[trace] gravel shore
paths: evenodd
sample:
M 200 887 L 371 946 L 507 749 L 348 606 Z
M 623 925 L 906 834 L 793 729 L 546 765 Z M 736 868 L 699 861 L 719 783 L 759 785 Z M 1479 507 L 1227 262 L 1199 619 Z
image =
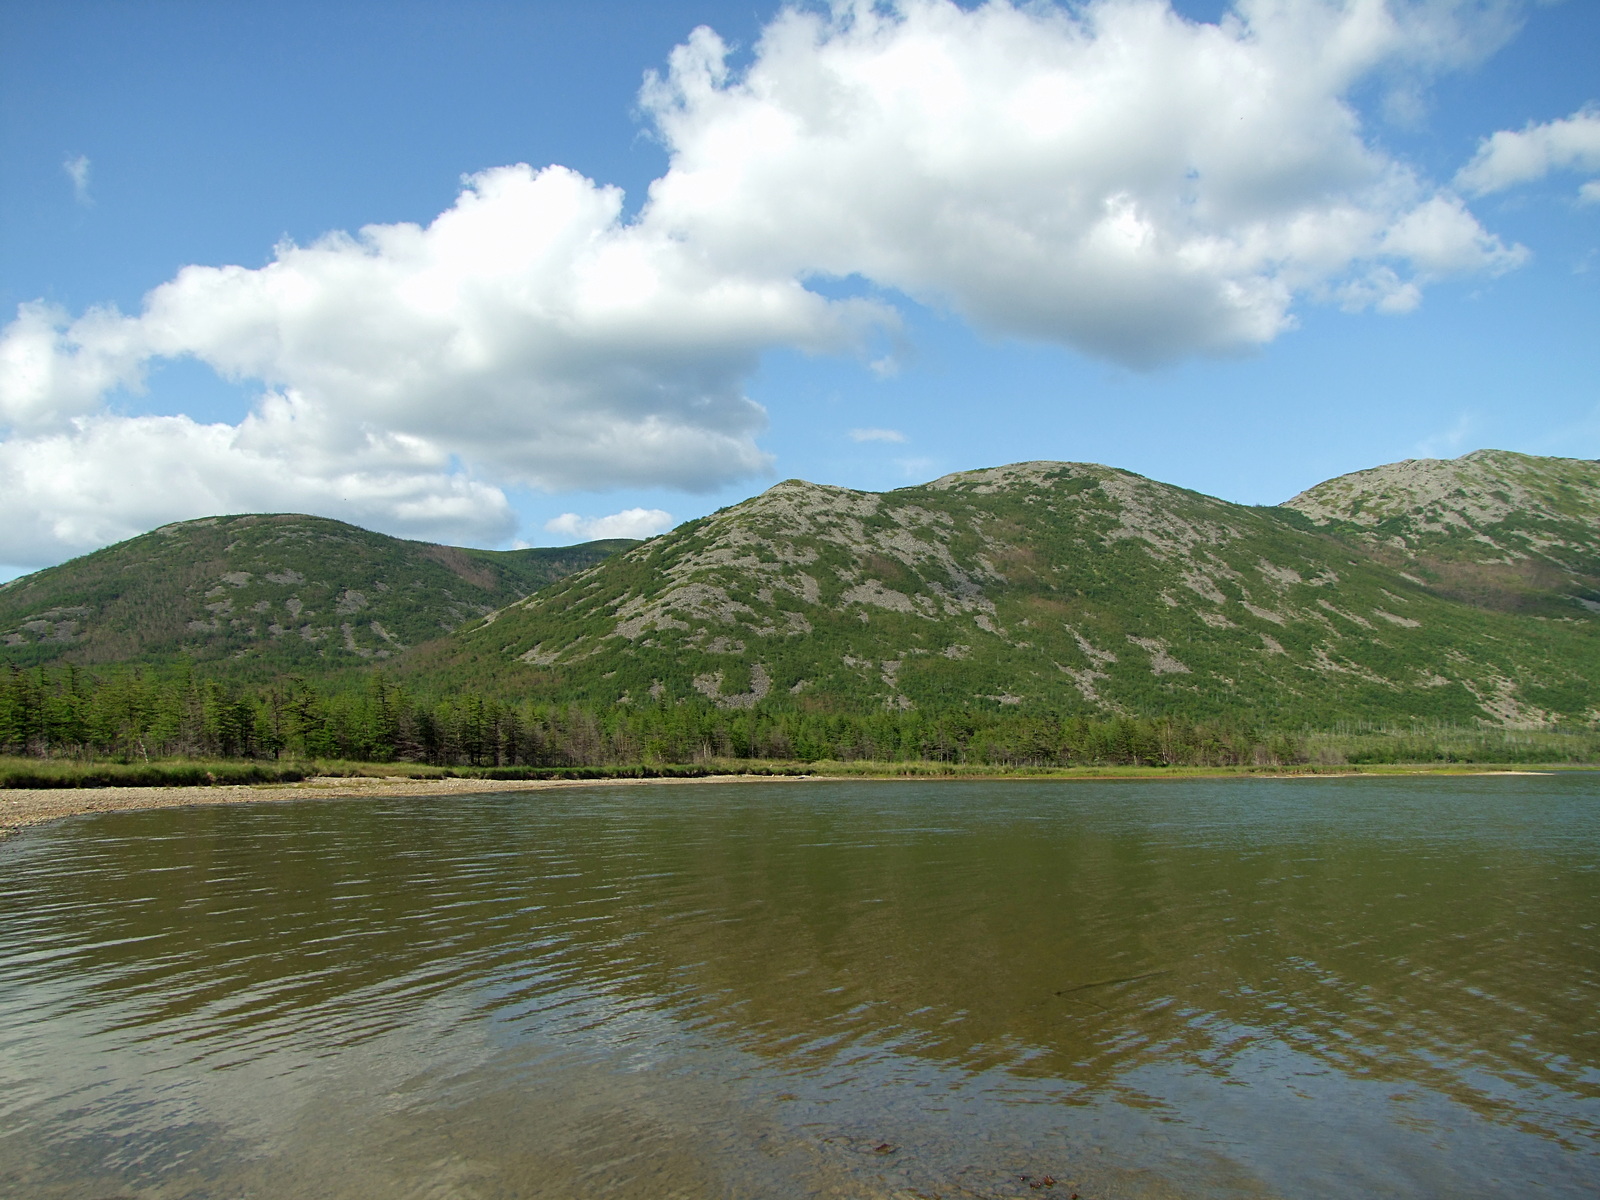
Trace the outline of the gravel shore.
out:
M 402 796 L 420 797 L 580 787 L 693 784 L 717 782 L 776 782 L 786 777 L 752 775 L 724 775 L 687 778 L 588 780 L 551 780 L 413 779 L 402 777 L 316 777 L 293 783 L 168 787 L 117 787 L 38 789 L 0 789 L 0 840 L 26 826 L 80 814 L 190 806 L 359 797 Z

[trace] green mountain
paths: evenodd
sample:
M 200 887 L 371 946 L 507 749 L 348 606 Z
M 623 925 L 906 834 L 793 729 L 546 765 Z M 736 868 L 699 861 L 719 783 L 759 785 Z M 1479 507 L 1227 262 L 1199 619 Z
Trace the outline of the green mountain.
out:
M 1381 560 L 1405 568 L 1434 591 L 1483 606 L 1558 617 L 1571 615 L 1575 609 L 1600 612 L 1600 463 L 1482 449 L 1454 460 L 1409 460 L 1347 475 L 1322 483 L 1285 503 L 1324 529 Z
M 621 539 L 561 548 L 485 551 L 402 540 L 325 518 L 280 514 L 218 517 L 177 523 L 0 586 L 0 661 L 18 664 L 200 661 L 232 674 L 318 673 L 389 659 L 409 646 L 437 637 L 636 542 Z
M 1513 725 L 1599 718 L 1600 630 L 1585 607 L 1568 599 L 1553 612 L 1510 612 L 1462 600 L 1453 564 L 1469 563 L 1473 537 L 1441 514 L 1470 510 L 1473 530 L 1498 537 L 1500 555 L 1537 553 L 1563 574 L 1547 594 L 1573 593 L 1600 528 L 1592 495 L 1571 481 L 1593 465 L 1493 454 L 1465 459 L 1472 471 L 1436 498 L 1437 487 L 1379 513 L 1391 478 L 1336 480 L 1282 508 L 1243 507 L 1098 464 L 1037 462 L 949 475 L 925 485 L 878 494 L 790 481 L 546 587 L 408 658 L 406 669 L 441 683 L 471 685 L 511 696 L 636 705 L 700 695 L 726 709 L 776 703 L 825 708 L 1047 707 L 1057 712 L 1249 716 L 1279 725 L 1409 717 Z M 1461 505 L 1455 489 L 1470 497 L 1504 491 L 1511 500 Z M 1514 458 L 1523 491 L 1511 491 L 1502 480 Z

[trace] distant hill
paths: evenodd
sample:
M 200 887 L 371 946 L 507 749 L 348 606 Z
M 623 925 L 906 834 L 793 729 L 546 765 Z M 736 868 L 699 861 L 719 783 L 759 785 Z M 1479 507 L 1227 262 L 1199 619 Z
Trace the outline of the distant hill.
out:
M 1058 712 L 1253 716 L 1280 725 L 1408 717 L 1516 725 L 1600 717 L 1600 629 L 1588 607 L 1597 524 L 1592 465 L 1492 453 L 1469 457 L 1445 485 L 1435 468 L 1406 463 L 1329 482 L 1281 508 L 1243 507 L 1098 464 L 1038 462 L 967 472 L 882 494 L 791 481 L 613 557 L 521 600 L 412 656 L 405 669 L 437 683 L 471 684 L 511 696 L 636 705 L 697 696 L 729 709 L 771 702 L 825 708 L 1047 707 Z M 1526 580 L 1531 612 L 1491 587 L 1478 592 L 1462 580 Z
M 1387 562 L 1405 567 L 1435 591 L 1478 605 L 1557 617 L 1570 615 L 1575 606 L 1600 612 L 1600 463 L 1482 449 L 1454 460 L 1410 460 L 1342 476 L 1318 485 L 1285 502 L 1325 530 Z
M 177 523 L 0 586 L 0 661 L 26 665 L 54 662 L 93 664 L 126 661 L 169 663 L 184 658 L 238 674 L 315 673 L 389 659 L 407 647 L 432 639 L 636 543 L 622 538 L 563 548 L 487 551 L 401 540 L 326 518 L 278 514 L 218 517 Z

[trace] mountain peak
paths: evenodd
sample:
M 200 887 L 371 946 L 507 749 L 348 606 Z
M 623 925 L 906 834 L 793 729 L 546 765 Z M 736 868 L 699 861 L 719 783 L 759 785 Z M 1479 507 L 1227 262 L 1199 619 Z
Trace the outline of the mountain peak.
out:
M 1499 607 L 1563 616 L 1576 604 L 1588 608 L 1600 601 L 1600 463 L 1578 459 L 1537 456 L 1484 448 L 1454 459 L 1408 460 L 1340 476 L 1305 491 L 1284 504 L 1348 541 L 1363 545 L 1391 562 L 1408 562 L 1414 572 L 1450 596 Z
M 926 484 L 878 494 L 791 480 L 541 591 L 434 649 L 411 669 L 488 685 L 507 694 L 612 705 L 704 700 L 730 710 L 763 704 L 929 711 L 988 705 L 1020 705 L 1097 714 L 1169 712 L 1191 716 L 1269 714 L 1275 724 L 1367 716 L 1526 723 L 1587 712 L 1596 647 L 1586 611 L 1566 600 L 1567 622 L 1532 622 L 1434 595 L 1420 577 L 1274 509 L 1237 505 L 1098 464 L 1035 461 L 947 475 Z
M 1041 460 L 1034 460 L 994 467 L 951 473 L 919 486 L 942 491 L 966 489 L 978 494 L 987 494 L 1005 488 L 1050 486 L 1056 480 L 1128 473 L 1098 464 Z
M 1514 514 L 1557 517 L 1580 516 L 1588 521 L 1600 516 L 1600 463 L 1578 459 L 1545 457 L 1494 449 L 1480 449 L 1453 459 L 1410 459 L 1350 473 L 1316 485 L 1283 503 L 1322 524 L 1338 520 L 1372 528 L 1397 519 L 1420 528 L 1430 525 L 1480 526 L 1497 523 Z
M 52 568 L 21 577 L 0 588 L 0 662 L 207 661 L 242 672 L 316 671 L 391 659 L 418 642 L 434 638 L 635 542 L 615 541 L 563 548 L 489 551 L 402 540 L 329 518 L 298 514 L 228 514 L 177 522 Z

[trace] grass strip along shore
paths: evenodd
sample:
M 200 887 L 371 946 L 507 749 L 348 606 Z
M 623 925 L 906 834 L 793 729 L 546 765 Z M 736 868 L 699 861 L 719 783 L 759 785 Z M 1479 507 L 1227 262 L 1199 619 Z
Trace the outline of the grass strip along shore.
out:
M 52 761 L 0 759 L 0 790 L 30 790 L 113 788 L 192 788 L 373 781 L 419 784 L 442 781 L 504 783 L 569 781 L 690 780 L 714 778 L 823 778 L 854 779 L 936 778 L 1145 779 L 1259 776 L 1276 778 L 1306 776 L 1334 777 L 1361 774 L 1455 774 L 1600 769 L 1600 765 L 1569 762 L 1435 762 L 1352 764 L 1126 765 L 1014 766 L 925 762 L 827 761 L 812 762 L 712 759 L 699 763 L 561 767 L 441 767 L 404 763 L 305 762 L 268 763 L 184 761 L 139 763 Z

